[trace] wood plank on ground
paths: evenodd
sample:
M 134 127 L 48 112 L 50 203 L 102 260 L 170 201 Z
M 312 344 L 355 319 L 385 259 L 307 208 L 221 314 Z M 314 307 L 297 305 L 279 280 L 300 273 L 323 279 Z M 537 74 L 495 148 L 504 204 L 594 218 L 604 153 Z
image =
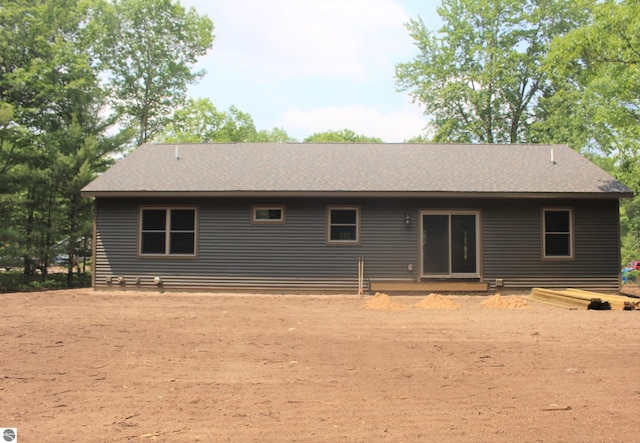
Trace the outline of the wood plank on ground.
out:
M 551 290 L 543 288 L 533 288 L 531 291 L 531 299 L 538 301 L 564 306 L 569 308 L 588 309 L 594 300 L 599 300 L 604 303 L 608 302 L 613 310 L 635 310 L 639 308 L 639 300 L 629 297 L 595 292 L 569 288 L 564 290 Z

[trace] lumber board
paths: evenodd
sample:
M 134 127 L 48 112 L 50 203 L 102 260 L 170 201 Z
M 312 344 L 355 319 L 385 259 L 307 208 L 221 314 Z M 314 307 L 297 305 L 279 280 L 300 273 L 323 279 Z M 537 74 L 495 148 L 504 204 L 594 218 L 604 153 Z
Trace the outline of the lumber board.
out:
M 406 292 L 439 291 L 464 292 L 486 292 L 488 289 L 488 282 L 404 282 L 382 281 L 376 281 L 372 280 L 370 283 L 370 289 L 372 292 L 381 291 L 387 291 L 391 292 L 396 291 Z
M 638 300 L 630 297 L 601 293 L 570 288 L 563 290 L 551 290 L 543 288 L 532 288 L 530 297 L 534 300 L 544 301 L 569 307 L 574 307 L 580 309 L 587 309 L 594 298 L 603 302 L 608 302 L 613 310 L 634 310 L 639 309 Z

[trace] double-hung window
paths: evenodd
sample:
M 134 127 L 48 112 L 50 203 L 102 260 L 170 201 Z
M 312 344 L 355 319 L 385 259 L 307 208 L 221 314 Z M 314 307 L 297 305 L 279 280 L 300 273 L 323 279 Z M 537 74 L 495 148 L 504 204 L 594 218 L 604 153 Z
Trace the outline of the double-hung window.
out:
M 329 244 L 358 244 L 360 240 L 360 212 L 358 207 L 329 207 L 327 210 L 328 225 L 327 230 L 327 240 Z
M 543 257 L 546 259 L 572 259 L 574 256 L 573 212 L 571 209 L 557 208 L 544 208 L 542 212 L 543 217 Z
M 139 249 L 140 255 L 149 256 L 173 256 L 192 257 L 196 256 L 197 232 L 197 208 L 174 207 L 168 208 L 154 208 L 140 208 L 140 234 Z

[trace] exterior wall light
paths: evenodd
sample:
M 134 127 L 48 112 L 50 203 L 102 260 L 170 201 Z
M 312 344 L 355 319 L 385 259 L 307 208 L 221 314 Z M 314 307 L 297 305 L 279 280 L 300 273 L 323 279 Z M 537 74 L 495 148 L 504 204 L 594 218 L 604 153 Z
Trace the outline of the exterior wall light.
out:
M 411 223 L 411 218 L 409 214 L 407 214 L 409 213 L 405 214 L 405 223 L 408 227 Z

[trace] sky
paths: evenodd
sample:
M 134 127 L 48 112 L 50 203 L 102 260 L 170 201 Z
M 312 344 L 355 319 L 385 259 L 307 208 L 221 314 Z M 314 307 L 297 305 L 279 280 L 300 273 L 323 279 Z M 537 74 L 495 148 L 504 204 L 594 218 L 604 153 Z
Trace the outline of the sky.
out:
M 204 69 L 207 75 L 189 89 L 189 96 L 196 98 L 209 98 L 220 112 L 233 105 L 251 115 L 258 130 L 281 128 L 299 141 L 316 132 L 349 129 L 360 135 L 380 138 L 386 142 L 401 142 L 422 133 L 428 120 L 417 104 L 412 104 L 408 93 L 396 91 L 394 75 L 396 63 L 410 62 L 418 52 L 404 25 L 411 18 L 421 17 L 428 28 L 435 31 L 441 23 L 436 12 L 438 0 L 180 0 L 183 7 L 194 7 L 199 14 L 209 16 L 215 26 L 213 47 L 195 66 L 196 70 Z

